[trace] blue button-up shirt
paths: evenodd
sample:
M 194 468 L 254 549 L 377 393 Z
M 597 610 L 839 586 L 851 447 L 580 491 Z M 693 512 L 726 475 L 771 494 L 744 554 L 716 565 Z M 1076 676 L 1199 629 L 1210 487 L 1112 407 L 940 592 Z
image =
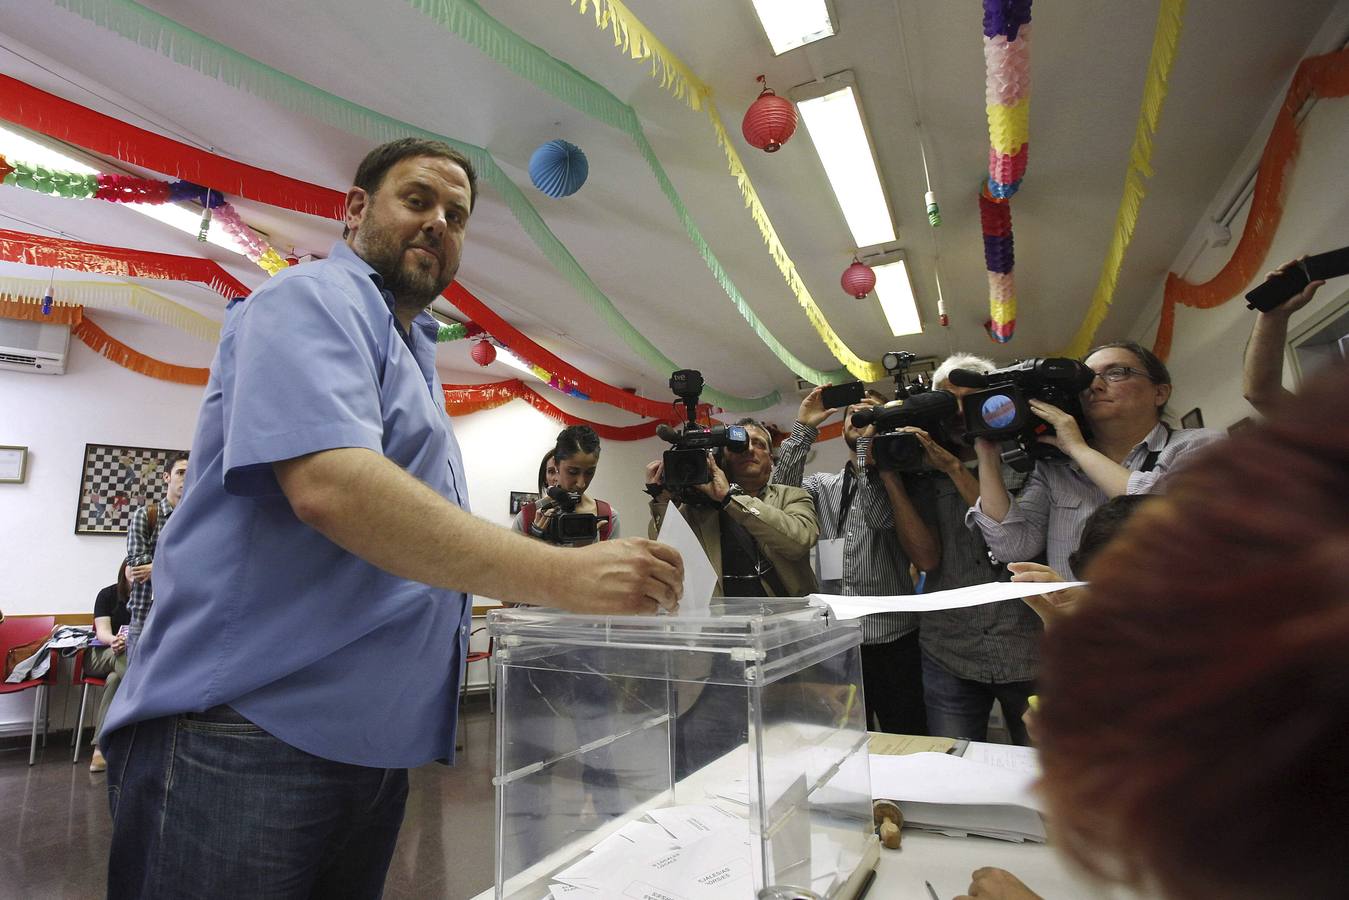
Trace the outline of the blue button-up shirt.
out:
M 469 596 L 396 577 L 340 548 L 296 517 L 273 474 L 272 463 L 332 448 L 364 448 L 384 455 L 453 503 L 469 508 L 461 455 L 449 423 L 435 366 L 436 322 L 424 311 L 405 334 L 379 276 L 342 242 L 327 259 L 284 271 L 228 311 L 198 421 L 185 495 L 161 535 L 155 565 L 156 600 L 133 661 L 108 713 L 106 734 L 135 722 L 226 704 L 286 743 L 326 759 L 374 767 L 410 767 L 453 756 L 456 702 L 470 614 Z

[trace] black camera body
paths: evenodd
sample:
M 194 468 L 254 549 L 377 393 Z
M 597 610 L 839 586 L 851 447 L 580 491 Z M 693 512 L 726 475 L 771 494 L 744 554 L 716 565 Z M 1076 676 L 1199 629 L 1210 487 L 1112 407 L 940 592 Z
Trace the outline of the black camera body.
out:
M 963 398 L 963 423 L 967 439 L 982 438 L 994 441 L 1014 441 L 1016 446 L 1002 452 L 1003 460 L 1019 472 L 1030 471 L 1037 459 L 1052 459 L 1065 457 L 1056 447 L 1038 442 L 1038 437 L 1054 434 L 1053 428 L 1030 410 L 1029 399 L 1037 399 L 1055 406 L 1075 418 L 1085 438 L 1091 435 L 1083 413 L 1080 395 L 1091 386 L 1095 374 L 1084 363 L 1068 358 L 1032 358 L 987 374 L 958 369 L 950 374 L 951 383 L 960 387 L 986 388 Z
M 701 426 L 696 421 L 697 402 L 704 384 L 701 374 L 695 370 L 681 370 L 671 374 L 670 389 L 686 406 L 687 420 L 678 430 L 667 425 L 659 426 L 656 433 L 674 446 L 663 454 L 663 487 L 682 502 L 691 504 L 712 503 L 697 487 L 710 482 L 712 478 L 707 456 L 709 450 L 714 451 L 720 465 L 722 447 L 741 453 L 750 445 L 745 426 L 731 425 Z
M 939 435 L 946 421 L 957 413 L 958 405 L 956 397 L 945 390 L 923 390 L 917 385 L 910 385 L 906 390 L 907 395 L 899 406 L 871 407 L 860 410 L 852 415 L 851 422 L 854 428 L 863 428 L 874 424 L 877 433 L 870 441 L 867 452 L 878 468 L 907 473 L 914 473 L 928 469 L 924 448 L 917 436 L 898 430 L 907 427 L 919 427 L 930 434 Z
M 530 529 L 535 536 L 555 545 L 571 546 L 592 543 L 598 536 L 599 518 L 596 514 L 575 512 L 582 495 L 578 493 L 569 492 L 558 486 L 552 486 L 547 489 L 547 499 L 542 500 L 536 508 L 536 517 Z M 546 526 L 538 527 L 538 514 L 548 509 L 555 509 Z

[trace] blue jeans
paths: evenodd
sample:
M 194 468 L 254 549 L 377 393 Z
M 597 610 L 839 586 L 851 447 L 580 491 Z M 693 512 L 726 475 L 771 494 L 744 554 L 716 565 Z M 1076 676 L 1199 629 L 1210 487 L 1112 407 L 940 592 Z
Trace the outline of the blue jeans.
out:
M 366 768 L 322 759 L 284 744 L 225 705 L 201 713 L 155 719 L 125 727 L 106 737 L 110 804 L 113 820 L 107 898 L 183 899 L 196 898 L 291 900 L 295 898 L 379 898 L 396 843 L 408 790 L 407 770 Z
M 994 699 L 999 702 L 1011 737 L 1016 744 L 1029 747 L 1030 741 L 1021 718 L 1028 707 L 1027 698 L 1035 692 L 1034 681 L 987 683 L 960 678 L 950 672 L 924 652 L 922 658 L 924 696 L 930 735 L 983 741 L 987 739 L 988 720 Z

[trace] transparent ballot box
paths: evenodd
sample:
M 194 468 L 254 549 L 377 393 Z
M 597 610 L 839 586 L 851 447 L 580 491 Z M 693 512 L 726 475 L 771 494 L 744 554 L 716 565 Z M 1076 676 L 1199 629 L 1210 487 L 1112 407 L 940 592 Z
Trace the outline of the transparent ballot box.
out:
M 604 617 L 531 609 L 495 610 L 489 617 L 497 667 L 496 898 L 588 897 L 675 900 L 706 898 L 856 898 L 871 875 L 879 853 L 873 831 L 858 624 L 830 622 L 828 609 L 802 600 L 718 599 L 704 616 Z

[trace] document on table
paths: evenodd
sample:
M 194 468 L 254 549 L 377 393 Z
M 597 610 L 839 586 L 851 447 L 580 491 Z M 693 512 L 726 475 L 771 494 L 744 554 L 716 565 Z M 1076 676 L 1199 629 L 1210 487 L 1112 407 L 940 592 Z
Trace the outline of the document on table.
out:
M 952 738 L 869 732 L 869 750 L 870 754 L 889 755 L 903 755 L 924 752 L 947 753 L 957 742 Z
M 1028 774 L 1038 777 L 1041 772 L 1037 751 L 1031 747 L 982 743 L 970 743 L 964 754 L 965 760 Z
M 892 800 L 971 805 L 1016 805 L 1039 811 L 1043 803 L 1032 790 L 1036 777 L 1029 773 L 988 765 L 943 753 L 918 753 L 900 756 L 872 755 L 870 761 L 873 797 Z
M 811 593 L 810 598 L 829 604 L 838 620 L 852 619 L 875 613 L 913 611 L 931 611 L 963 608 L 1058 591 L 1068 588 L 1082 586 L 1086 582 L 1029 583 L 994 582 L 985 584 L 925 594 L 876 597 L 866 597 Z
M 716 586 L 717 578 L 715 570 L 693 531 L 677 507 L 668 503 L 656 541 L 670 545 L 681 554 L 684 566 L 684 585 L 678 611 L 679 615 L 694 616 L 707 614 L 710 609 L 710 601 Z

